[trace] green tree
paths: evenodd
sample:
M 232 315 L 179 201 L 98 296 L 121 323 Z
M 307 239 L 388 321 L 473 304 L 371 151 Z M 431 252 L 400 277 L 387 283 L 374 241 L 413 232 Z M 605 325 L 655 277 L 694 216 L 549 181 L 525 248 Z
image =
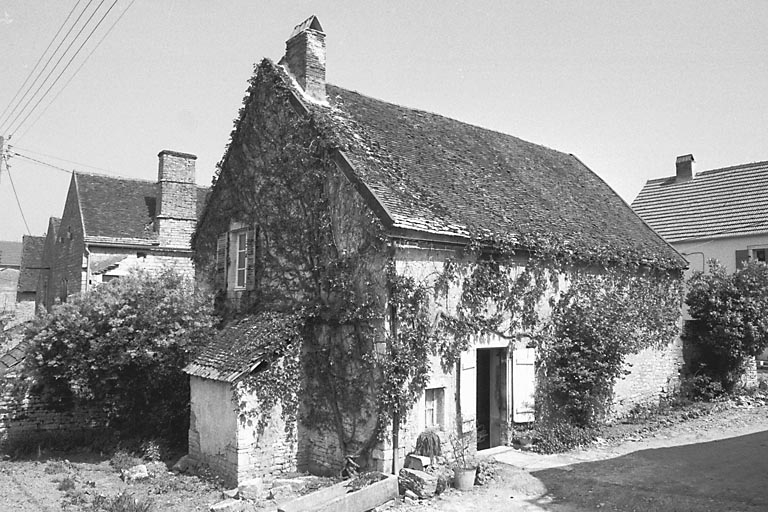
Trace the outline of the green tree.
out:
M 693 356 L 689 370 L 694 374 L 705 375 L 715 382 L 719 382 L 725 391 L 731 392 L 742 377 L 748 358 L 757 356 L 768 347 L 768 265 L 762 262 L 752 261 L 731 275 L 717 261 L 710 261 L 710 273 L 697 272 L 688 280 L 689 290 L 686 300 L 693 321 L 686 325 L 683 337 L 693 350 Z
M 170 269 L 154 273 L 138 270 L 122 278 L 102 285 L 89 292 L 75 297 L 35 321 L 26 331 L 26 338 L 32 341 L 31 357 L 27 357 L 27 368 L 36 387 L 54 404 L 66 407 L 75 399 L 104 405 L 110 426 L 129 436 L 160 436 L 172 443 L 183 443 L 186 437 L 189 414 L 189 385 L 182 369 L 210 336 L 214 321 L 210 296 L 196 290 L 191 280 Z

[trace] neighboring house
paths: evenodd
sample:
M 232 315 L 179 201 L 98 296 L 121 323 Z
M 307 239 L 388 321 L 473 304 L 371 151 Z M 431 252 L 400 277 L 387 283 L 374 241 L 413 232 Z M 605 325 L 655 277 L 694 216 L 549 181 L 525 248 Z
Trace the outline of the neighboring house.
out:
M 633 209 L 653 228 L 682 254 L 689 261 L 689 271 L 707 271 L 707 261 L 716 260 L 733 272 L 750 259 L 768 262 L 768 161 L 745 164 L 693 173 L 694 158 L 692 154 L 676 157 L 676 176 L 653 179 L 648 181 L 632 204 Z M 768 350 L 758 357 L 758 365 L 763 368 L 768 367 Z
M 37 286 L 42 274 L 49 268 L 44 264 L 43 253 L 46 237 L 41 237 L 24 235 L 22 240 L 23 248 L 20 273 L 17 290 L 17 318 L 30 319 L 34 316 L 35 312 Z
M 706 271 L 706 261 L 716 259 L 732 272 L 750 258 L 765 262 L 768 254 L 768 162 L 759 162 L 693 173 L 694 157 L 690 154 L 677 157 L 675 176 L 649 180 L 631 205 L 638 215 L 688 260 L 690 270 Z
M 197 187 L 195 183 L 195 155 L 165 150 L 159 153 L 158 182 L 77 172 L 73 173 L 61 219 L 51 218 L 44 246 L 43 261 L 47 270 L 42 273 L 37 290 L 38 305 L 49 310 L 56 301 L 66 301 L 68 296 L 82 292 L 99 283 L 120 277 L 134 267 L 153 268 L 172 266 L 192 276 L 194 272 L 190 242 L 199 211 L 202 209 L 208 189 Z
M 15 309 L 16 294 L 16 290 L 20 272 L 22 246 L 21 242 L 5 241 L 0 241 L 0 315 L 4 312 L 12 313 Z
M 196 269 L 214 281 L 220 306 L 235 318 L 187 369 L 191 386 L 190 456 L 208 464 L 230 481 L 278 471 L 338 472 L 346 456 L 369 438 L 377 420 L 364 393 L 357 405 L 358 417 L 342 423 L 342 434 L 299 421 L 289 442 L 282 438 L 284 425 L 277 410 L 262 432 L 233 405 L 256 399 L 243 388 L 243 378 L 272 364 L 265 347 L 280 343 L 280 314 L 288 318 L 308 294 L 316 293 L 329 309 L 320 308 L 309 335 L 330 352 L 349 349 L 357 334 L 348 323 L 332 318 L 334 299 L 346 289 L 341 282 L 316 283 L 320 291 L 302 285 L 324 263 L 322 251 L 332 251 L 332 260 L 349 269 L 340 281 L 348 282 L 356 297 L 370 298 L 370 328 L 377 332 L 396 332 L 397 323 L 388 309 L 387 269 L 394 265 L 397 274 L 427 281 L 439 274 L 448 258 L 461 259 L 474 233 L 516 237 L 540 235 L 577 256 L 599 253 L 601 264 L 609 265 L 615 255 L 631 255 L 645 266 L 681 272 L 686 262 L 635 214 L 625 202 L 575 156 L 434 114 L 392 104 L 325 83 L 325 33 L 314 16 L 296 28 L 286 44 L 286 54 L 278 66 L 266 59 L 258 65 L 209 200 L 197 227 L 194 240 Z M 511 424 L 532 421 L 533 354 L 522 331 L 515 341 L 492 335 L 463 352 L 458 366 L 445 372 L 433 358 L 430 379 L 401 431 L 391 432 L 372 450 L 369 464 L 385 471 L 400 464 L 421 430 L 434 427 L 445 433 L 483 426 L 488 430 L 490 447 L 504 444 Z M 679 342 L 634 357 L 631 375 L 616 386 L 616 403 L 626 409 L 639 402 L 656 400 L 675 381 L 682 358 Z M 315 232 L 300 229 L 317 221 L 312 205 L 319 205 L 329 216 L 324 228 Z M 317 186 L 297 198 L 298 188 L 308 176 L 317 176 Z M 456 304 L 458 290 L 450 289 L 447 302 Z M 520 266 L 527 261 L 525 246 L 520 248 Z M 339 390 L 309 388 L 319 395 Z M 330 355 L 320 365 L 334 365 Z M 315 249 L 303 252 L 302 243 Z

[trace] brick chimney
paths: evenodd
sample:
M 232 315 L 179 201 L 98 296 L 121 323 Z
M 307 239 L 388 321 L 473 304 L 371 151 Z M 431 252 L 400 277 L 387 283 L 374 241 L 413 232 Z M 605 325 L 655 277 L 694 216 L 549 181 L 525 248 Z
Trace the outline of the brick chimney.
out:
M 314 15 L 295 27 L 292 34 L 286 42 L 286 52 L 284 57 L 280 60 L 280 64 L 286 67 L 289 72 L 296 80 L 307 95 L 320 102 L 326 101 L 325 77 L 326 61 L 325 35 L 318 19 Z
M 166 150 L 159 152 L 158 181 L 159 192 L 158 197 L 158 211 L 156 225 L 160 246 L 191 249 L 191 238 L 196 225 L 196 209 L 197 193 L 195 181 L 195 155 Z
M 694 158 L 692 154 L 688 154 L 676 157 L 676 181 L 680 182 L 685 181 L 691 180 L 693 177 L 693 168 Z

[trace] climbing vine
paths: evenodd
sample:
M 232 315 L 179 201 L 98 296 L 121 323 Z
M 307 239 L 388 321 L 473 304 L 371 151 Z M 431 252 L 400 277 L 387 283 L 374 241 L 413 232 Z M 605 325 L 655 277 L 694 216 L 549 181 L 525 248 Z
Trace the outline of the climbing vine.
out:
M 298 107 L 282 71 L 268 60 L 260 64 L 251 84 L 226 153 L 215 178 L 216 188 L 194 238 L 198 268 L 214 270 L 217 234 L 227 231 L 232 221 L 257 228 L 258 271 L 251 288 L 237 294 L 233 315 L 292 314 L 290 326 L 273 325 L 276 331 L 286 328 L 287 344 L 263 343 L 270 363 L 244 380 L 243 389 L 257 394 L 261 428 L 271 408 L 279 404 L 288 426 L 297 418 L 319 430 L 336 434 L 341 457 L 356 456 L 364 461 L 390 425 L 405 422 L 407 414 L 429 381 L 431 355 L 439 355 L 444 367 L 449 370 L 479 335 L 494 334 L 511 340 L 522 330 L 535 332 L 540 354 L 540 368 L 558 385 L 547 389 L 552 403 L 563 401 L 581 411 L 585 406 L 558 392 L 580 376 L 568 372 L 568 356 L 581 345 L 594 347 L 586 355 L 596 364 L 607 355 L 607 364 L 584 369 L 600 383 L 581 393 L 582 398 L 597 389 L 602 400 L 618 374 L 627 350 L 667 339 L 675 305 L 675 279 L 667 279 L 670 262 L 641 263 L 637 254 L 609 257 L 599 248 L 586 257 L 568 244 L 552 244 L 554 238 L 541 235 L 504 239 L 474 238 L 459 258 L 447 261 L 436 279 L 421 280 L 397 272 L 393 260 L 394 249 L 381 224 L 334 162 L 334 150 L 345 146 L 322 116 Z M 455 307 L 442 308 L 435 324 L 436 303 L 458 288 L 460 297 Z M 590 328 L 576 329 L 579 315 L 590 318 Z M 545 304 L 553 310 L 549 318 L 540 314 Z M 522 246 L 532 252 L 515 253 Z M 607 268 L 590 269 L 597 262 Z M 659 318 L 655 308 L 665 311 Z

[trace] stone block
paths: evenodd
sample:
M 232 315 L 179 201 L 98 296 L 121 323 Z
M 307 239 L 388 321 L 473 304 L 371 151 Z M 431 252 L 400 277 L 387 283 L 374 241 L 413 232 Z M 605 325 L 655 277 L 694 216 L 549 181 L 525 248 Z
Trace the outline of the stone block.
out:
M 150 476 L 146 465 L 140 464 L 130 468 L 122 470 L 121 474 L 121 478 L 127 483 L 148 479 Z
M 265 486 L 262 478 L 255 477 L 242 481 L 238 486 L 238 496 L 243 499 L 256 500 L 261 499 L 265 493 Z
M 398 483 L 402 488 L 413 491 L 419 498 L 432 498 L 436 493 L 438 481 L 437 477 L 426 472 L 408 468 L 402 468 L 399 473 Z
M 172 471 L 183 473 L 187 472 L 192 471 L 198 467 L 198 462 L 193 458 L 188 455 L 185 455 L 176 462 L 172 468 Z
M 431 465 L 431 461 L 430 457 L 417 455 L 413 454 L 408 454 L 405 460 L 404 467 L 421 471 L 423 471 Z
M 239 500 L 233 499 L 227 499 L 211 505 L 209 512 L 242 512 L 246 509 L 247 505 L 245 502 Z

